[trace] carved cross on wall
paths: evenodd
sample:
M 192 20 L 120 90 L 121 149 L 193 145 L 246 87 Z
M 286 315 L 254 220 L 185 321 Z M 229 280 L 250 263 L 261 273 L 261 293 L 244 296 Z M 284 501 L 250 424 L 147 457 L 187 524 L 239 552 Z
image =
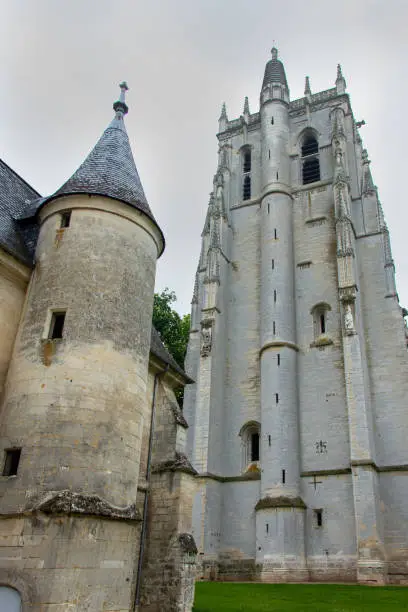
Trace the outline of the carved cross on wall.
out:
M 322 481 L 320 481 L 316 480 L 316 475 L 313 476 L 313 481 L 309 481 L 309 484 L 313 484 L 314 486 L 315 491 L 317 487 L 317 484 L 322 484 Z

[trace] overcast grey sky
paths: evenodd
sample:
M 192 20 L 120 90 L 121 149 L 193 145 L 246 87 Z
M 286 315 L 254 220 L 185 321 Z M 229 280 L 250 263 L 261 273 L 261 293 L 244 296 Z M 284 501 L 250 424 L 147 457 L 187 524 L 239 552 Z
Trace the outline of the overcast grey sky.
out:
M 52 193 L 75 171 L 112 118 L 112 103 L 119 95 L 117 84 L 125 78 L 129 83 L 127 127 L 138 169 L 149 203 L 166 236 L 167 248 L 158 265 L 157 291 L 168 285 L 177 292 L 179 313 L 188 313 L 200 247 L 200 237 L 217 158 L 216 135 L 221 104 L 225 99 L 230 119 L 241 115 L 245 94 L 249 97 L 251 113 L 257 111 L 264 68 L 274 39 L 285 67 L 292 99 L 303 96 L 305 74 L 310 74 L 312 93 L 334 86 L 337 62 L 342 64 L 356 119 L 365 119 L 367 125 L 361 130 L 390 229 L 401 304 L 408 306 L 407 206 L 403 180 L 406 174 L 407 125 L 404 112 L 407 99 L 408 0 L 292 0 L 286 3 L 273 0 L 120 0 L 0 0 L 2 11 L 0 33 L 0 157 L 44 195 Z

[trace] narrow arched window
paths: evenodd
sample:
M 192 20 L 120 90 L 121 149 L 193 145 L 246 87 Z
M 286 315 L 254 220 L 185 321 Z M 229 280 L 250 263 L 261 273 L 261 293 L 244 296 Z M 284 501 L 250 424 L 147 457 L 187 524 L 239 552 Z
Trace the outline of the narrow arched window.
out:
M 318 142 L 315 137 L 309 134 L 304 139 L 301 146 L 302 168 L 302 180 L 303 184 L 309 184 L 320 180 L 320 168 Z
M 245 148 L 242 153 L 242 171 L 243 175 L 242 184 L 242 196 L 243 200 L 251 199 L 251 172 L 252 164 L 251 151 L 249 148 Z
M 315 305 L 311 311 L 313 319 L 314 335 L 315 340 L 319 340 L 322 336 L 326 336 L 329 332 L 329 324 L 328 315 L 331 310 L 331 308 L 329 304 L 322 302 Z
M 242 472 L 257 470 L 260 459 L 260 424 L 255 421 L 250 421 L 243 426 L 239 434 L 241 438 L 242 458 Z

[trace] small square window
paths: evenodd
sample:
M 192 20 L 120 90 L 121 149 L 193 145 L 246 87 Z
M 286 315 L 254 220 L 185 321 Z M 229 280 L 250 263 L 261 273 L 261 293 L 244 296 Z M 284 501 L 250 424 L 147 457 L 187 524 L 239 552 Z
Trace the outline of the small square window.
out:
M 50 339 L 61 339 L 63 336 L 63 330 L 65 322 L 66 311 L 59 311 L 57 312 L 53 312 L 52 315 L 49 332 L 48 337 Z
M 61 223 L 60 227 L 63 228 L 68 228 L 70 225 L 71 216 L 71 212 L 69 211 L 61 214 Z
M 15 449 L 5 449 L 5 458 L 3 470 L 3 476 L 13 476 L 17 475 L 18 467 L 20 459 L 21 453 L 21 448 Z

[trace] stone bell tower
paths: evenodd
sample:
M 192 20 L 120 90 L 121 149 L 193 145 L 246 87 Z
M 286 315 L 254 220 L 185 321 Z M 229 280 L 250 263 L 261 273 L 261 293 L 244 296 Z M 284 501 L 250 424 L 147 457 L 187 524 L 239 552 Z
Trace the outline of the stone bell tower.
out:
M 359 130 L 363 122 L 355 120 L 340 65 L 333 87 L 313 94 L 310 77 L 306 77 L 304 96 L 291 101 L 285 70 L 275 47 L 263 73 L 259 110 L 252 112 L 246 97 L 241 116 L 230 120 L 224 103 L 219 121 L 219 157 L 203 233 L 192 303 L 192 323 L 186 366 L 195 383 L 186 392 L 184 410 L 189 424 L 189 450 L 199 484 L 193 511 L 194 534 L 202 564 L 202 576 L 225 579 L 278 581 L 327 580 L 373 583 L 407 582 L 406 485 L 408 481 L 408 421 L 405 398 L 408 391 L 407 334 L 397 294 L 389 234 Z

